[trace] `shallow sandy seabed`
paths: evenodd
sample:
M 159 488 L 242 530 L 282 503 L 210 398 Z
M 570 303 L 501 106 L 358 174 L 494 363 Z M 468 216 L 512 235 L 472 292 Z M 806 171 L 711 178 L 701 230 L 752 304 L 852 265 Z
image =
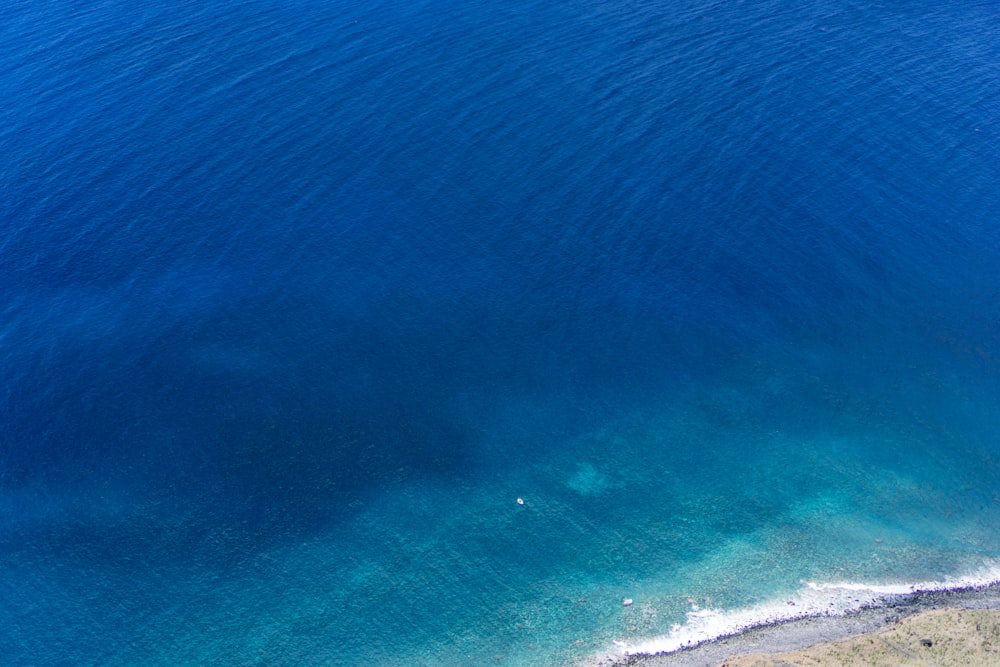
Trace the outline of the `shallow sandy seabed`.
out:
M 903 595 L 881 606 L 868 608 L 839 617 L 814 617 L 757 627 L 735 635 L 669 654 L 639 655 L 608 659 L 599 663 L 606 666 L 677 667 L 765 667 L 865 665 L 936 665 L 943 667 L 963 665 L 1000 665 L 1000 584 L 984 588 Z

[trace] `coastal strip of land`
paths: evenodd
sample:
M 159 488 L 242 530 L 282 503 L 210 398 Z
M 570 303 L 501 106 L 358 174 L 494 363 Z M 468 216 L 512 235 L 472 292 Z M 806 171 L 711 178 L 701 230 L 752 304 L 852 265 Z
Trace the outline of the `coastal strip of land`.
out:
M 839 616 L 815 616 L 753 627 L 742 632 L 670 653 L 651 655 L 641 654 L 612 658 L 605 663 L 608 667 L 773 667 L 793 665 L 833 666 L 838 665 L 921 665 L 956 666 L 1000 664 L 1000 583 L 989 586 L 893 596 L 880 605 L 868 607 Z

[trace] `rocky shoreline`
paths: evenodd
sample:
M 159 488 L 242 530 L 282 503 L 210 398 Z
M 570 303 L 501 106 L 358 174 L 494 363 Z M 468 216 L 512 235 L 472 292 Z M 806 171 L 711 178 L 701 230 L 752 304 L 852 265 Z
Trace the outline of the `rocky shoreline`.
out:
M 753 627 L 733 635 L 709 641 L 673 652 L 653 655 L 641 654 L 610 658 L 600 663 L 604 667 L 715 667 L 725 663 L 734 656 L 752 654 L 772 654 L 798 651 L 821 644 L 876 632 L 927 611 L 948 609 L 963 610 L 1000 610 L 1000 582 L 986 586 L 927 592 L 917 591 L 909 594 L 892 596 L 881 603 L 839 616 L 817 616 L 784 621 Z

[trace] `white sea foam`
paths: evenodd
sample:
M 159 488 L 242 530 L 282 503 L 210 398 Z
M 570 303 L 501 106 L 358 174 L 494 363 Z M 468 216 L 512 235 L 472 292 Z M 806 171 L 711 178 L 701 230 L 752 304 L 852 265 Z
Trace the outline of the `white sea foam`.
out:
M 838 616 L 867 607 L 885 604 L 895 597 L 921 592 L 931 592 L 984 587 L 1000 582 L 1000 562 L 989 562 L 979 570 L 959 577 L 948 577 L 942 580 L 907 583 L 819 582 L 803 582 L 802 587 L 789 596 L 775 599 L 746 608 L 731 610 L 704 609 L 692 608 L 684 624 L 675 625 L 669 634 L 636 642 L 616 641 L 611 652 L 623 655 L 668 653 L 734 634 L 755 627 L 802 618 L 828 615 Z

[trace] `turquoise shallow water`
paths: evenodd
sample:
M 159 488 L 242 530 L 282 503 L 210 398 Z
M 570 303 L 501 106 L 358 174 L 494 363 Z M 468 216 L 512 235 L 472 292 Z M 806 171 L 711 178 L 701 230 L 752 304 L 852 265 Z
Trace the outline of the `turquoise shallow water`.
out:
M 112 2 L 6 3 L 0 16 L 0 436 L 0 639 L 7 664 L 561 665 L 709 635 L 733 620 L 850 608 L 885 591 L 989 580 L 1000 556 L 1000 262 L 1000 94 L 995 10 L 988 5 L 690 2 L 341 3 L 312 1 L 171 6 Z
M 455 412 L 475 416 L 484 433 L 471 456 L 479 461 L 480 475 L 414 476 L 401 468 L 387 474 L 368 495 L 324 498 L 339 519 L 292 537 L 247 542 L 247 526 L 206 519 L 204 510 L 134 504 L 134 497 L 99 496 L 84 508 L 50 496 L 45 516 L 31 516 L 9 495 L 7 509 L 28 531 L 54 522 L 63 528 L 7 550 L 4 585 L 11 598 L 50 603 L 6 608 L 18 627 L 40 628 L 22 637 L 26 653 L 44 644 L 100 660 L 138 659 L 163 664 L 210 659 L 257 663 L 361 664 L 565 664 L 614 651 L 616 640 L 634 645 L 669 632 L 693 609 L 734 610 L 795 596 L 806 581 L 904 585 L 975 572 L 998 555 L 997 459 L 988 442 L 949 427 L 900 409 L 886 396 L 847 396 L 800 373 L 782 376 L 761 362 L 714 383 L 676 389 L 639 409 L 584 419 L 540 411 L 537 395 L 522 396 L 488 408 L 481 397 L 463 397 Z M 968 411 L 978 430 L 997 410 L 972 399 L 979 391 L 958 379 L 927 376 L 923 387 L 911 376 L 908 388 L 951 403 L 937 408 Z M 38 489 L 22 491 L 38 506 Z

